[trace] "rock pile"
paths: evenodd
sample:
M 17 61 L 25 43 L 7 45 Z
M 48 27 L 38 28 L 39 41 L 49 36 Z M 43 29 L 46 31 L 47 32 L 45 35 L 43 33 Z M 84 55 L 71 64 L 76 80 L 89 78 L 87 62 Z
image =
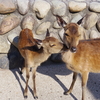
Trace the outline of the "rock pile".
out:
M 62 36 L 64 31 L 63 31 L 62 27 L 59 26 L 56 20 L 55 14 L 60 16 L 68 23 L 72 22 L 75 23 L 82 18 L 83 18 L 82 27 L 81 27 L 83 31 L 84 36 L 83 39 L 95 38 L 99 38 L 100 36 L 100 0 L 93 1 L 91 0 L 50 0 L 0 0 L 0 46 L 0 61 L 3 60 L 3 56 L 6 64 L 4 65 L 8 67 L 2 67 L 4 63 L 2 64 L 1 65 L 2 68 L 9 68 L 8 64 L 8 61 L 12 59 L 13 57 L 13 59 L 18 59 L 19 55 L 18 50 L 15 50 L 17 46 L 18 38 L 20 31 L 25 28 L 28 28 L 32 30 L 35 37 L 36 38 L 40 39 L 44 39 L 47 28 L 48 28 L 51 34 L 55 37 L 59 39 L 59 35 Z M 52 55 L 51 59 L 56 61 L 56 56 L 54 54 L 54 58 Z M 13 45 L 13 50 L 11 50 L 11 48 Z M 15 66 L 16 64 L 16 63 L 17 60 L 15 61 Z M 57 59 L 58 62 L 60 60 L 58 59 Z M 9 54 L 9 58 L 8 56 Z M 13 65 L 10 66 L 13 66 L 14 64 Z

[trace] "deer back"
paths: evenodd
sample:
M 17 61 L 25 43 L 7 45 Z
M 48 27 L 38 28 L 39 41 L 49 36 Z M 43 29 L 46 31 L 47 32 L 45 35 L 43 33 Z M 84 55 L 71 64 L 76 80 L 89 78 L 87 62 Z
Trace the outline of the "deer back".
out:
M 37 46 L 38 40 L 37 40 L 33 38 L 33 34 L 31 30 L 26 28 L 27 29 L 23 29 L 20 33 L 19 37 L 18 48 L 20 52 L 23 57 L 25 56 L 25 51 L 29 51 L 30 49 L 30 52 L 33 46 L 35 47 L 33 48 L 37 48 Z

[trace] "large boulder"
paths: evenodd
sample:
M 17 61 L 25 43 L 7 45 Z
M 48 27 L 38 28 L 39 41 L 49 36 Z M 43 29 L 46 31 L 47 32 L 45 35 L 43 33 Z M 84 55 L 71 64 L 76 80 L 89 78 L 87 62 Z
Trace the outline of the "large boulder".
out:
M 13 34 L 9 34 L 8 37 L 8 39 L 10 42 L 11 43 L 17 48 L 18 48 L 18 42 L 19 38 L 18 34 L 14 33 Z
M 14 12 L 16 9 L 17 8 L 13 1 L 14 0 L 0 0 L 0 13 L 4 14 Z
M 100 17 L 97 22 L 97 28 L 100 33 Z
M 29 8 L 29 0 L 17 0 L 18 10 L 22 15 L 26 14 L 28 12 Z
M 86 3 L 84 2 L 82 2 L 70 1 L 68 7 L 69 5 L 69 10 L 72 12 L 78 12 L 84 10 L 86 7 Z
M 16 15 L 12 14 L 7 16 L 2 20 L 2 21 L 0 25 L 0 34 L 2 35 L 8 32 L 18 26 L 20 22 L 20 20 Z
M 51 23 L 49 22 L 42 22 L 44 23 L 40 24 L 36 31 L 36 35 L 37 33 L 38 35 L 46 33 L 47 29 L 49 29 L 51 25 Z
M 96 38 L 100 38 L 100 33 L 96 32 L 98 31 L 92 30 L 90 34 L 90 38 L 92 39 Z
M 55 15 L 64 16 L 66 12 L 66 4 L 64 2 L 56 0 L 53 0 L 52 3 L 52 13 Z
M 84 18 L 83 21 L 83 26 L 85 29 L 89 29 L 93 27 L 94 25 L 95 27 L 95 23 L 96 24 L 98 19 L 98 15 L 96 13 L 90 12 L 91 13 L 87 13 Z
M 91 2 L 90 5 L 89 9 L 92 11 L 96 12 L 100 12 L 100 2 Z
M 31 14 L 29 14 L 25 16 L 22 21 L 21 24 L 22 29 L 28 28 L 28 29 L 32 30 L 34 25 L 34 16 Z
M 83 17 L 79 14 L 78 14 L 73 17 L 75 18 L 72 18 L 71 22 L 74 23 L 76 23 Z
M 40 18 L 44 18 L 47 14 L 51 7 L 49 3 L 47 1 L 41 0 L 35 0 L 33 7 L 33 11 L 35 12 L 37 17 Z
M 3 36 L 0 36 L 0 52 L 1 54 L 6 53 L 8 53 L 10 49 L 10 44 L 8 40 Z

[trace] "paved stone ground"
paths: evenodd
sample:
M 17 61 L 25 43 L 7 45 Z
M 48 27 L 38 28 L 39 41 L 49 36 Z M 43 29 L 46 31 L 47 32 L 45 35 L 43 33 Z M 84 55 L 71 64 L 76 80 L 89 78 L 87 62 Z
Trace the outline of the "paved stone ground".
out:
M 66 70 L 65 64 L 61 63 L 56 63 L 58 64 L 52 63 L 45 63 L 47 64 L 42 64 L 42 66 L 38 67 L 37 74 L 36 72 L 37 77 L 36 78 L 37 88 L 38 100 L 81 100 L 81 79 L 80 74 L 78 77 L 74 87 L 73 91 L 71 95 L 63 95 L 63 93 L 65 90 L 67 91 L 71 83 L 72 77 L 72 72 L 67 69 Z M 25 73 L 22 75 L 19 74 L 19 69 L 10 70 L 0 69 L 0 100 L 24 100 L 23 95 L 23 93 L 25 85 Z M 100 74 L 90 74 L 87 86 L 86 93 L 86 99 L 84 100 L 100 100 Z M 28 99 L 26 100 L 34 100 L 33 96 L 32 95 L 32 81 L 30 77 L 29 84 Z

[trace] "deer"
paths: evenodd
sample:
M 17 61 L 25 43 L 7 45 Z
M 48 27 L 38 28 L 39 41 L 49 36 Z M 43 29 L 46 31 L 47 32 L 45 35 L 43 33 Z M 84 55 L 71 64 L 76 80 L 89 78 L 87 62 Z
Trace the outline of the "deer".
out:
M 35 81 L 36 75 L 36 71 L 38 67 L 39 66 L 40 66 L 42 62 L 46 61 L 50 56 L 50 55 L 54 53 L 58 53 L 62 51 L 64 47 L 63 43 L 62 43 L 57 39 L 53 37 L 50 37 L 50 34 L 48 29 L 47 28 L 47 33 L 45 39 L 40 41 L 41 40 L 35 39 L 34 38 L 32 31 L 32 30 L 25 28 L 27 29 L 24 29 L 20 32 L 18 45 L 18 49 L 20 53 L 24 59 L 25 63 L 25 67 L 22 68 L 21 73 L 25 72 L 23 71 L 26 70 L 26 84 L 24 92 L 24 98 L 26 98 L 29 96 L 27 95 L 28 89 L 28 83 L 30 76 L 31 75 L 29 73 L 31 68 L 32 72 L 33 86 L 33 90 L 34 98 L 36 99 L 38 98 L 36 90 L 36 79 Z M 42 45 L 41 46 L 39 49 L 38 45 Z
M 95 39 L 81 40 L 80 39 L 82 33 L 83 32 L 79 31 L 79 24 L 81 24 L 82 20 L 82 19 L 77 23 L 71 23 L 67 24 L 60 16 L 56 16 L 57 18 L 57 20 L 58 24 L 64 28 L 64 35 L 62 39 L 62 40 L 67 47 L 66 51 L 65 51 L 61 53 L 63 62 L 65 63 L 67 68 L 72 71 L 73 71 L 73 77 L 71 85 L 68 91 L 65 91 L 64 94 L 66 95 L 71 93 L 73 89 L 75 82 L 77 78 L 78 73 L 81 74 L 82 82 L 81 87 L 82 85 L 82 100 L 85 100 L 85 91 L 87 83 L 89 77 L 89 73 L 100 73 L 100 38 Z

